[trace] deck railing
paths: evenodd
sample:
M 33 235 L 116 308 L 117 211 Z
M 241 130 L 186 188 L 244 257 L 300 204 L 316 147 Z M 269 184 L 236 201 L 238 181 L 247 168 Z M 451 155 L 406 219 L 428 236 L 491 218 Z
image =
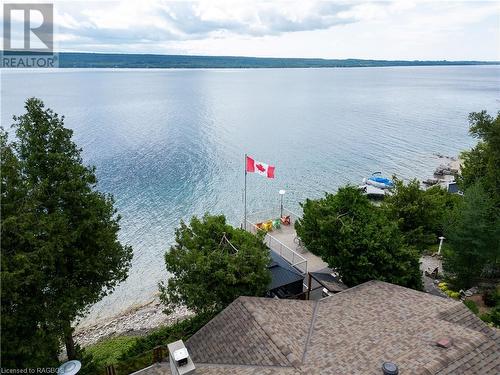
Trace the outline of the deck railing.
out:
M 307 259 L 273 236 L 268 231 L 264 238 L 264 243 L 273 251 L 278 254 L 300 272 L 305 275 L 307 274 Z M 246 230 L 252 233 L 256 234 L 260 230 L 255 223 L 248 219 L 247 220 Z M 284 214 L 290 215 L 292 224 L 293 226 L 294 221 L 298 216 L 290 211 L 283 209 Z M 257 214 L 264 214 L 267 212 L 263 211 Z

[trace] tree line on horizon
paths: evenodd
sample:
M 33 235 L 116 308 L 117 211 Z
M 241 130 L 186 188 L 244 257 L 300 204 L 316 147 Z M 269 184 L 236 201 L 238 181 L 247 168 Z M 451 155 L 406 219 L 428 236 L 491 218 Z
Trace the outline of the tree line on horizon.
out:
M 81 374 L 98 373 L 91 357 L 73 341 L 74 323 L 87 312 L 89 307 L 109 293 L 127 277 L 132 257 L 132 248 L 118 241 L 120 217 L 114 207 L 113 196 L 97 191 L 95 168 L 82 164 L 81 151 L 72 140 L 72 131 L 64 127 L 64 117 L 46 108 L 41 100 L 32 97 L 25 102 L 26 113 L 14 119 L 15 140 L 10 141 L 4 129 L 0 133 L 1 172 L 1 340 L 2 368 L 20 368 L 58 366 L 61 348 L 64 344 L 69 359 L 80 359 L 84 364 Z M 482 280 L 498 280 L 500 254 L 500 111 L 494 119 L 484 111 L 470 114 L 470 134 L 478 139 L 478 145 L 462 154 L 463 166 L 458 181 L 465 195 L 452 195 L 438 187 L 422 191 L 416 179 L 407 184 L 396 180 L 394 193 L 379 206 L 374 206 L 356 187 L 346 186 L 322 198 L 303 202 L 303 217 L 296 224 L 297 233 L 311 252 L 319 256 L 339 273 L 344 283 L 353 286 L 368 280 L 377 279 L 416 289 L 422 289 L 418 257 L 436 243 L 438 235 L 446 235 L 448 246 L 444 254 L 446 268 L 457 286 L 467 288 Z M 165 254 L 166 270 L 172 275 L 167 282 L 159 284 L 161 299 L 167 312 L 184 305 L 200 316 L 211 316 L 241 295 L 263 296 L 270 281 L 270 256 L 261 234 L 257 236 L 227 224 L 225 217 L 206 214 L 202 219 L 194 217 L 187 223 L 181 222 L 175 233 L 175 242 Z
M 414 60 L 385 60 L 363 59 L 286 58 L 274 58 L 235 56 L 217 56 L 183 55 L 135 54 L 91 53 L 79 53 L 61 52 L 59 56 L 59 67 L 64 68 L 178 68 L 182 69 L 225 68 L 319 68 L 364 67 L 386 67 L 409 66 L 442 66 L 465 65 L 484 65 L 499 64 L 499 62 L 482 61 Z

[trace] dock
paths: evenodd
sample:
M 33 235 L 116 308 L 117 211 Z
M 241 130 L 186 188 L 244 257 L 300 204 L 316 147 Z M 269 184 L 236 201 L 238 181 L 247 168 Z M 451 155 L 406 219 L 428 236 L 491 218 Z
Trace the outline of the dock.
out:
M 308 251 L 297 235 L 294 225 L 296 221 L 301 216 L 291 211 L 283 208 L 283 216 L 290 216 L 290 225 L 285 225 L 281 224 L 278 229 L 274 227 L 267 231 L 264 240 L 269 249 L 280 255 L 284 259 L 303 274 L 306 275 L 310 272 L 322 271 L 329 265 L 316 255 Z M 247 218 L 246 230 L 255 234 L 262 223 L 269 223 L 280 219 L 281 215 L 281 211 L 278 207 L 277 209 L 270 209 L 249 214 Z

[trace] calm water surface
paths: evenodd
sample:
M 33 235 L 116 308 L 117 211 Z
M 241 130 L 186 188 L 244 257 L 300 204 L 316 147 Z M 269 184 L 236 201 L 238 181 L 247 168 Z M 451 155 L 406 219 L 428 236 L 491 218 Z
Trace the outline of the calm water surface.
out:
M 268 180 L 256 175 L 249 175 L 248 197 L 250 209 L 259 209 L 278 202 L 278 189 L 286 188 L 285 204 L 295 210 L 305 197 L 317 197 L 348 182 L 357 183 L 374 171 L 383 171 L 386 175 L 396 174 L 404 178 L 428 177 L 439 162 L 434 153 L 453 155 L 475 143 L 468 135 L 467 113 L 484 109 L 494 112 L 500 109 L 500 66 L 475 66 L 469 67 L 417 67 L 326 69 L 190 70 L 75 70 L 3 72 L 1 94 L 2 126 L 10 127 L 12 114 L 22 114 L 24 99 L 33 96 L 43 99 L 47 106 L 66 116 L 66 125 L 74 130 L 74 139 L 83 148 L 85 162 L 96 165 L 100 189 L 113 194 L 122 219 L 121 240 L 134 248 L 133 264 L 128 280 L 93 308 L 89 319 L 109 317 L 132 305 L 148 301 L 156 290 L 158 280 L 167 278 L 162 255 L 172 242 L 173 232 L 180 219 L 208 212 L 225 214 L 231 223 L 239 225 L 242 215 L 243 155 L 246 151 L 256 159 L 276 164 L 276 180 Z

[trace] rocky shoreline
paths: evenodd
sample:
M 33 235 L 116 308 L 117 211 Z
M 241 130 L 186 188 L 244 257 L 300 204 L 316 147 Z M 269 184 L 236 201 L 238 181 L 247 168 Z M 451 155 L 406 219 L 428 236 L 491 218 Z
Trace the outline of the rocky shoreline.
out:
M 188 317 L 193 314 L 185 308 L 180 308 L 176 310 L 171 314 L 167 315 L 163 313 L 163 307 L 156 295 L 151 301 L 143 305 L 133 307 L 113 317 L 95 323 L 82 326 L 77 325 L 75 332 L 75 341 L 83 347 L 91 345 L 110 337 L 125 335 L 134 336 L 142 336 L 159 327 L 169 325 Z

